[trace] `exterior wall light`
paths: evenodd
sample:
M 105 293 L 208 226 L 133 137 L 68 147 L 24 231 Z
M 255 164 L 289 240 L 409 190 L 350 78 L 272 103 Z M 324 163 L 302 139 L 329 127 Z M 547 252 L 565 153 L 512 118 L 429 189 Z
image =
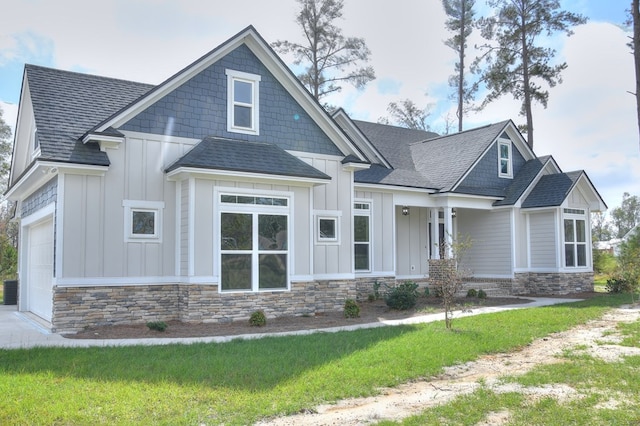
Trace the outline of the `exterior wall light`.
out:
M 403 206 L 402 209 L 402 215 L 406 216 L 409 215 L 410 211 L 408 206 Z

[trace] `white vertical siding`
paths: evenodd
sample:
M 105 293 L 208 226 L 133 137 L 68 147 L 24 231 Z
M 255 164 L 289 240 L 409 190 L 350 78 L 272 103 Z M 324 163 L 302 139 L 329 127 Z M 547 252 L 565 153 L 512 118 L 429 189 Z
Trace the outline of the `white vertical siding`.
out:
M 474 276 L 512 276 L 512 259 L 511 216 L 509 210 L 491 211 L 464 209 L 457 209 L 457 225 L 458 233 L 463 237 L 469 236 L 472 240 L 472 246 L 464 255 L 464 263 Z
M 556 229 L 555 216 L 553 212 L 546 212 L 542 213 L 532 213 L 529 217 L 529 230 L 531 268 L 557 268 L 557 252 Z

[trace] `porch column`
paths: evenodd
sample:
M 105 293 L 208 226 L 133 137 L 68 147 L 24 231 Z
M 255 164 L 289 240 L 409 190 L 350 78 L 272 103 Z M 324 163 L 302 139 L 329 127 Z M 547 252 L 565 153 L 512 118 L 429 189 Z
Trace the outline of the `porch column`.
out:
M 440 247 L 439 240 L 440 242 L 439 227 L 439 209 L 435 208 L 430 209 L 431 223 L 430 221 L 432 239 L 431 243 L 433 243 L 429 249 L 431 255 L 431 259 L 440 259 Z
M 446 257 L 450 259 L 453 255 L 452 242 L 453 244 L 453 217 L 452 219 L 453 209 L 450 207 L 444 207 L 444 230 L 445 234 L 444 236 L 446 244 Z

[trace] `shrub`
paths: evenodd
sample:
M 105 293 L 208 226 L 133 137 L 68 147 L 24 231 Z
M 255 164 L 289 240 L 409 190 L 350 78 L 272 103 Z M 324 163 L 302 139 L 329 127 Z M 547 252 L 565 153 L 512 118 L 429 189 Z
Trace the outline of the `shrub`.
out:
M 266 317 L 265 313 L 261 310 L 257 310 L 252 313 L 249 319 L 249 324 L 252 326 L 258 326 L 258 327 L 266 325 L 267 320 Z
M 486 299 L 487 297 L 487 295 L 485 291 L 481 289 L 477 292 L 477 297 L 480 299 Z
M 469 289 L 467 292 L 466 297 L 469 298 L 473 298 L 478 297 L 478 291 L 474 289 Z
M 423 297 L 428 298 L 430 295 L 430 290 L 428 286 L 427 285 L 424 289 L 423 293 Z
M 156 330 L 154 331 L 164 332 L 168 326 L 164 321 L 154 321 L 152 322 L 147 322 L 146 325 L 150 330 Z
M 615 276 L 607 279 L 606 289 L 610 293 L 626 293 L 631 291 L 632 287 L 627 280 L 619 276 Z
M 347 299 L 345 302 L 344 307 L 344 317 L 347 318 L 356 318 L 360 316 L 360 308 L 355 300 L 351 299 Z
M 408 281 L 404 283 L 390 288 L 385 296 L 385 302 L 390 308 L 400 310 L 405 310 L 413 308 L 416 305 L 418 296 L 418 284 L 411 281 Z

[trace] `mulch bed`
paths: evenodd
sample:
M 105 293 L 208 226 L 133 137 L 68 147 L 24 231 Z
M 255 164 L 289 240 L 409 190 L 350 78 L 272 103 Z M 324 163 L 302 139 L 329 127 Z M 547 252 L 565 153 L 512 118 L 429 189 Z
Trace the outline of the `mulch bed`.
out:
M 417 306 L 405 311 L 393 310 L 387 307 L 383 300 L 360 303 L 360 318 L 345 318 L 342 312 L 332 312 L 317 314 L 313 316 L 306 316 L 267 318 L 267 324 L 261 327 L 251 326 L 247 320 L 228 323 L 187 323 L 176 321 L 168 321 L 166 330 L 161 332 L 149 329 L 145 324 L 123 325 L 111 325 L 88 328 L 74 334 L 68 334 L 64 337 L 76 339 L 108 339 L 153 338 L 200 337 L 217 336 L 232 336 L 246 334 L 255 334 L 318 329 L 372 323 L 381 321 L 403 319 L 443 311 L 441 299 L 433 297 L 419 298 Z M 472 298 L 461 298 L 457 302 L 460 306 L 467 305 L 471 308 L 480 307 L 500 306 L 531 302 L 528 298 L 509 298 L 491 297 L 483 300 Z M 584 298 L 585 296 L 573 295 L 573 297 Z

